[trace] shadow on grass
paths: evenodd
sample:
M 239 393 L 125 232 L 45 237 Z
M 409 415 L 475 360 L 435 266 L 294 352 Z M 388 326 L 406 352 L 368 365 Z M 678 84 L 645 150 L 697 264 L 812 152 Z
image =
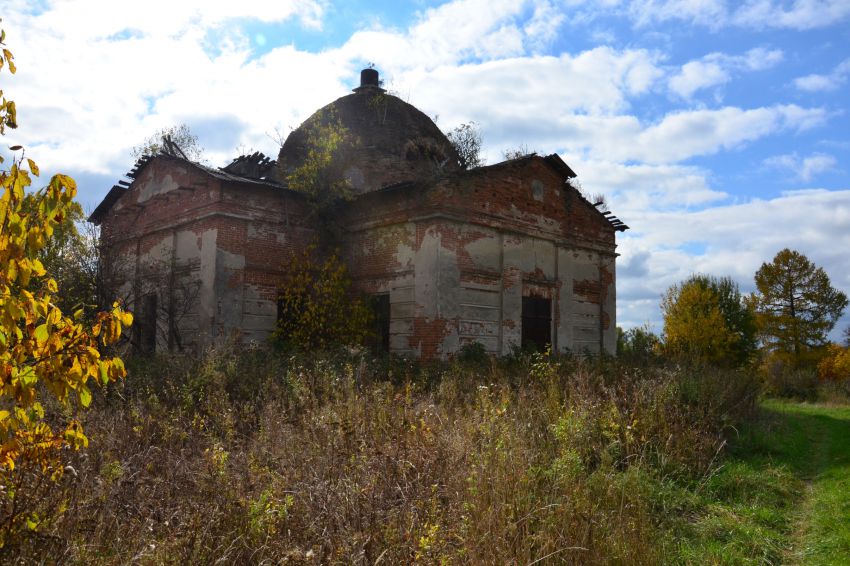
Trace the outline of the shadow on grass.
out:
M 768 402 L 765 409 L 782 424 L 787 432 L 785 437 L 791 440 L 783 452 L 780 446 L 776 458 L 784 456 L 784 461 L 806 484 L 805 494 L 797 511 L 793 542 L 785 557 L 788 563 L 818 564 L 846 564 L 850 555 L 850 473 L 850 407 L 774 402 Z M 778 433 L 775 438 L 783 439 Z
M 773 400 L 768 400 L 762 404 L 762 414 L 758 423 L 737 442 L 732 444 L 731 451 L 734 456 L 742 460 L 757 460 L 770 457 L 774 463 L 785 465 L 800 479 L 809 480 L 815 476 L 827 473 L 834 469 L 841 469 L 850 466 L 850 407 L 835 407 L 803 403 L 795 403 Z
M 841 511 L 847 484 L 850 480 L 850 407 L 833 407 L 769 400 L 763 403 L 758 418 L 744 429 L 732 433 L 728 459 L 696 487 L 691 516 L 676 534 L 675 562 L 686 564 L 746 564 L 757 562 L 767 564 L 794 562 L 833 564 L 833 558 L 845 550 L 845 537 L 834 524 L 848 513 Z M 823 502 L 806 505 L 809 482 L 824 486 Z M 842 500 L 836 505 L 830 505 L 835 498 Z

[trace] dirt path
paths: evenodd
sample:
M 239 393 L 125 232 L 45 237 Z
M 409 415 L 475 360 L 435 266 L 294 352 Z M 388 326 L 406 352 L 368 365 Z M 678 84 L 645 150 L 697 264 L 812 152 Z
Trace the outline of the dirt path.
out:
M 779 417 L 788 436 L 789 450 L 785 452 L 786 463 L 805 483 L 805 491 L 797 508 L 795 526 L 784 561 L 789 564 L 836 565 L 850 565 L 850 407 L 842 407 L 796 403 L 770 403 L 767 408 Z

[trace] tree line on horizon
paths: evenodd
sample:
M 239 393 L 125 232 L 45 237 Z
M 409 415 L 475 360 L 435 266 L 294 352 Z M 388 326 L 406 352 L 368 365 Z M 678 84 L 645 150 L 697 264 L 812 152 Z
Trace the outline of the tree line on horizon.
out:
M 785 248 L 778 252 L 772 261 L 763 263 L 754 276 L 756 291 L 742 296 L 738 285 L 731 277 L 695 274 L 667 289 L 660 302 L 664 325 L 660 337 L 645 326 L 624 331 L 618 328 L 618 351 L 622 356 L 645 360 L 660 356 L 728 367 L 760 366 L 778 371 L 817 369 L 821 380 L 850 381 L 850 326 L 844 332 L 844 345 L 832 343 L 828 337 L 849 304 L 847 294 L 833 287 L 827 273 L 798 251 Z

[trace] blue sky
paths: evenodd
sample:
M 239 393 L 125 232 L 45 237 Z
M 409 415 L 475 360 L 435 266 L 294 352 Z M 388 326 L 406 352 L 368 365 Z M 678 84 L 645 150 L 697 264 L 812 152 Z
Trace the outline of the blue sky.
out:
M 660 332 L 659 297 L 668 286 L 695 272 L 732 276 L 745 292 L 752 291 L 754 271 L 783 247 L 795 248 L 826 269 L 835 285 L 850 294 L 850 90 L 850 2 L 846 0 L 460 0 L 449 2 L 330 2 L 315 0 L 217 2 L 168 1 L 45 0 L 32 3 L 3 2 L 3 26 L 20 70 L 14 79 L 2 74 L 2 89 L 18 102 L 20 127 L 6 141 L 23 144 L 45 172 L 63 171 L 78 178 L 82 203 L 91 209 L 132 163 L 131 148 L 160 128 L 185 121 L 199 137 L 211 165 L 224 165 L 241 151 L 258 150 L 276 156 L 277 141 L 318 108 L 350 91 L 363 65 L 375 63 L 390 90 L 435 118 L 444 131 L 474 119 L 481 127 L 488 163 L 500 161 L 504 151 L 522 146 L 543 153 L 558 152 L 577 173 L 586 192 L 606 194 L 611 209 L 633 228 L 618 239 L 618 322 L 626 327 L 647 323 Z M 846 315 L 833 336 L 850 323 Z

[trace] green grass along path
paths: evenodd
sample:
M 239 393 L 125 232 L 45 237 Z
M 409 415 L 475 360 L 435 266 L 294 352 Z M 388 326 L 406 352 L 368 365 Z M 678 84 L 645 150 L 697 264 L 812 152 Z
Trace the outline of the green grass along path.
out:
M 790 430 L 794 444 L 787 453 L 787 462 L 804 483 L 801 500 L 794 514 L 795 522 L 789 548 L 784 557 L 789 564 L 850 564 L 850 407 L 834 407 L 818 405 L 770 403 L 766 408 L 774 413 Z
M 719 470 L 709 478 L 693 498 L 683 495 L 682 509 L 693 511 L 687 524 L 671 534 L 675 541 L 668 549 L 665 562 L 680 564 L 769 564 L 850 565 L 850 406 L 833 406 L 770 400 L 763 403 L 761 418 L 731 442 L 731 456 Z

